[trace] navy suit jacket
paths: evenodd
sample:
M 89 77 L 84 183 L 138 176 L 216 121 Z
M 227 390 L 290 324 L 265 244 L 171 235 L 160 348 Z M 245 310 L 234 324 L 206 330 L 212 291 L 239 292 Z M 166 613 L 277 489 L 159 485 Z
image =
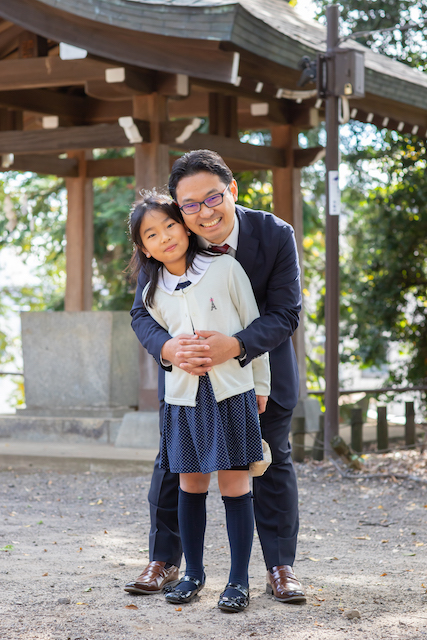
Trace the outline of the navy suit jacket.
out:
M 298 255 L 293 230 L 290 225 L 273 215 L 262 211 L 255 211 L 236 204 L 236 211 L 239 221 L 239 234 L 236 258 L 243 267 L 251 282 L 260 312 L 260 317 L 237 335 L 242 339 L 247 351 L 246 365 L 254 358 L 265 352 L 269 352 L 272 378 L 271 398 L 284 408 L 290 410 L 295 407 L 299 393 L 299 381 L 297 363 L 291 337 L 297 327 L 301 303 Z M 152 319 L 142 303 L 142 292 L 148 279 L 142 269 L 138 281 L 134 303 L 131 312 L 133 328 L 140 342 L 160 365 L 160 354 L 163 344 L 170 338 L 169 334 Z M 164 397 L 164 371 L 159 366 L 159 400 Z

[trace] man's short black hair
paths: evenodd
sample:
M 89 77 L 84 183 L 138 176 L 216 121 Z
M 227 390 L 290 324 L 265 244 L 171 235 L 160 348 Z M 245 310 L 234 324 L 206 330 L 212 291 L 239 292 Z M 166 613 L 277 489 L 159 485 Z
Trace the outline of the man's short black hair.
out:
M 222 182 L 227 186 L 233 179 L 233 174 L 221 156 L 215 152 L 207 149 L 201 149 L 188 152 L 176 160 L 172 168 L 168 185 L 171 196 L 176 202 L 176 189 L 179 182 L 182 178 L 204 172 L 218 175 Z

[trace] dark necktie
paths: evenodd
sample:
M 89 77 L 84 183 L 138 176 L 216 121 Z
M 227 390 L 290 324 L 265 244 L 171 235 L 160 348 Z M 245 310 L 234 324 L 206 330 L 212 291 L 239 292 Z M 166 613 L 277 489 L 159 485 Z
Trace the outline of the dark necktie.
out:
M 228 252 L 228 249 L 231 247 L 227 244 L 225 244 L 220 246 L 218 245 L 211 245 L 208 250 L 214 253 L 223 254 Z
M 184 282 L 178 283 L 175 289 L 175 290 L 179 290 L 183 289 L 187 287 L 191 284 L 191 281 L 186 281 Z

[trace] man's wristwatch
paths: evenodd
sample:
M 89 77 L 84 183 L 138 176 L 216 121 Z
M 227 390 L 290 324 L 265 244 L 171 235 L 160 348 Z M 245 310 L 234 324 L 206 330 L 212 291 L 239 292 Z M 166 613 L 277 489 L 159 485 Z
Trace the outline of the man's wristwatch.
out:
M 239 343 L 240 347 L 240 354 L 233 359 L 235 359 L 242 363 L 246 360 L 247 356 L 247 352 L 244 344 L 242 340 L 239 336 L 235 335 L 233 337 L 237 339 Z

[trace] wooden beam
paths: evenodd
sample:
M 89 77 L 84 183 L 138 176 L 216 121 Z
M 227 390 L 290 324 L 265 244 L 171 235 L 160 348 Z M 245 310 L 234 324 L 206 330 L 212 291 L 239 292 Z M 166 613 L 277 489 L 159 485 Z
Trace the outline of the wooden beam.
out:
M 122 127 L 118 124 L 101 124 L 92 126 L 58 128 L 53 130 L 29 131 L 10 131 L 0 133 L 0 153 L 10 153 L 19 154 L 53 152 L 58 152 L 75 149 L 114 148 L 134 146 L 128 139 Z M 148 141 L 150 133 L 148 123 L 141 121 L 134 121 L 144 141 Z
M 59 177 L 78 177 L 78 161 L 74 158 L 69 158 L 63 159 L 53 155 L 34 154 L 36 155 L 19 155 L 15 156 L 13 164 L 7 169 L 15 171 L 28 171 L 40 174 L 55 175 Z
M 326 152 L 325 147 L 319 146 L 314 147 L 294 149 L 294 166 L 297 168 L 301 168 L 313 164 L 324 157 Z
M 85 98 L 80 96 L 70 95 L 49 90 L 34 89 L 36 90 L 22 90 L 0 91 L 0 105 L 48 115 L 56 115 L 64 117 L 74 124 L 83 123 L 83 116 L 86 106 Z
M 92 178 L 103 177 L 132 176 L 134 175 L 134 157 L 128 156 L 129 157 L 117 158 L 108 158 L 96 160 L 88 160 L 87 165 L 87 176 Z
M 58 57 L 50 56 L 40 58 L 0 60 L 0 86 L 3 91 L 44 88 L 49 87 L 60 87 L 74 85 L 81 85 L 90 80 L 105 80 L 105 70 L 114 66 L 110 63 L 88 58 L 77 60 L 62 60 Z
M 47 89 L 30 89 L 28 90 L 0 91 L 0 106 L 18 109 L 46 115 L 57 115 L 65 120 L 68 126 L 86 123 L 91 124 L 102 122 L 118 122 L 118 117 L 132 115 L 132 100 L 113 101 L 108 102 L 81 95 L 83 96 Z
M 29 31 L 23 31 L 19 37 L 19 58 L 24 59 L 39 57 L 48 55 L 48 46 L 46 38 L 44 38 L 36 34 Z
M 286 160 L 284 151 L 278 148 L 266 146 L 257 146 L 245 143 L 242 143 L 235 139 L 221 136 L 199 133 L 195 132 L 186 140 L 180 143 L 175 140 L 183 133 L 184 127 L 177 121 L 172 123 L 165 123 L 162 128 L 162 140 L 164 144 L 168 144 L 171 148 L 180 151 L 186 151 L 206 148 L 211 149 L 217 152 L 226 160 L 242 161 L 253 167 L 263 168 L 282 167 L 286 167 Z
M 101 100 L 118 100 L 131 99 L 134 95 L 147 94 L 152 93 L 155 88 L 155 83 L 154 74 L 151 72 L 136 71 L 125 67 L 113 67 L 106 70 L 105 78 L 89 80 L 85 83 L 85 94 Z
M 189 96 L 190 87 L 189 78 L 186 74 L 174 74 L 157 72 L 156 77 L 156 90 L 159 94 L 174 98 L 185 98 Z

